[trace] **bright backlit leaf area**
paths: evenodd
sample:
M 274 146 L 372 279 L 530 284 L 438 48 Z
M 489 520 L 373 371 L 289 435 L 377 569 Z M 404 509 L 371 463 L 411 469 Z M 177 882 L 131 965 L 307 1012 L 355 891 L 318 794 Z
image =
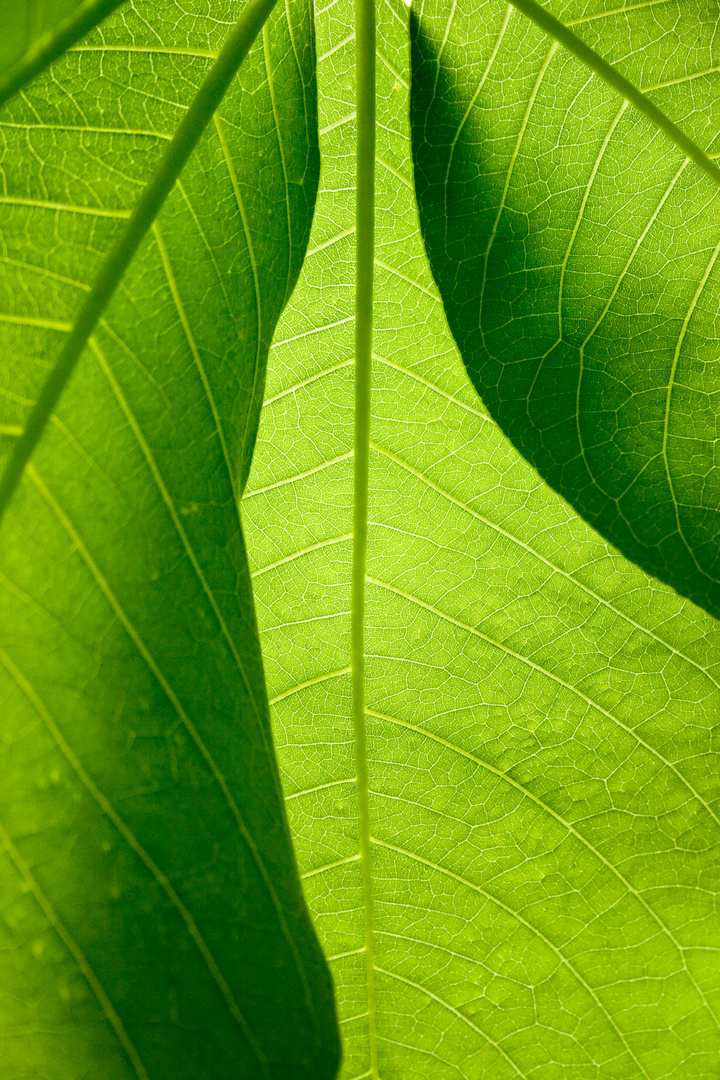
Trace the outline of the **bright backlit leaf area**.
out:
M 720 24 L 716 0 L 552 0 L 552 21 L 530 0 L 376 1 L 375 244 L 368 513 L 353 520 L 357 414 L 355 405 L 356 119 L 372 102 L 356 95 L 356 10 L 344 0 L 117 0 L 10 0 L 0 6 L 0 632 L 0 1080 L 720 1080 L 720 344 Z M 352 716 L 351 624 L 363 636 L 365 731 Z M 367 523 L 364 608 L 350 591 Z M 374 3 L 357 0 L 367 24 Z

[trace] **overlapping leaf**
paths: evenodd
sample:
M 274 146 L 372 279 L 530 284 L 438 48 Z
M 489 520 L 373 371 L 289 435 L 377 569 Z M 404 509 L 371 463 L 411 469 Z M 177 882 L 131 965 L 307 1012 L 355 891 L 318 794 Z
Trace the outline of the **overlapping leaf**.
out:
M 715 615 L 720 615 L 720 365 L 717 346 L 720 291 L 720 191 L 659 130 L 511 7 L 495 1 L 422 0 L 415 20 L 413 121 L 417 192 L 424 237 L 451 327 L 470 374 L 492 415 L 540 473 L 625 554 Z M 556 13 L 711 155 L 719 150 L 717 5 L 660 0 L 612 7 L 571 1 L 553 6 Z
M 620 557 L 538 478 L 485 414 L 455 351 L 424 256 L 413 199 L 408 124 L 409 60 L 405 9 L 380 3 L 377 301 L 373 408 L 368 627 L 368 709 L 375 910 L 376 1008 L 370 1011 L 366 989 L 352 734 L 347 667 L 351 509 L 354 53 L 351 4 L 336 0 L 317 14 L 323 176 L 310 251 L 300 283 L 277 329 L 259 438 L 243 510 L 288 808 L 307 895 L 336 977 L 345 1045 L 344 1080 L 369 1076 L 371 1027 L 378 1037 L 382 1080 L 506 1080 L 658 1080 L 672 1076 L 708 1080 L 717 1072 L 720 1008 L 716 906 L 719 824 L 715 729 L 720 701 L 720 639 L 716 621 Z
M 292 4 L 272 19 L 108 309 L 41 442 L 0 533 L 0 701 L 3 799 L 0 814 L 0 1013 L 3 1078 L 127 1080 L 334 1077 L 338 1052 L 330 981 L 304 906 L 289 840 L 274 756 L 246 556 L 236 508 L 255 440 L 269 340 L 303 261 L 318 175 L 313 39 L 310 5 Z M 71 51 L 0 114 L 2 149 L 0 316 L 4 361 L 0 381 L 2 440 L 11 447 L 102 260 L 238 13 L 235 3 L 131 5 Z

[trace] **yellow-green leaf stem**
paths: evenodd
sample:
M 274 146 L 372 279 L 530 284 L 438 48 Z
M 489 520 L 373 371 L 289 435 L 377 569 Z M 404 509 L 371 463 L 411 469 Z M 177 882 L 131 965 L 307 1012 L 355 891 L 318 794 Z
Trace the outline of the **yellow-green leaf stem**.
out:
M 250 0 L 185 115 L 154 173 L 134 207 L 127 225 L 108 257 L 73 326 L 55 365 L 42 388 L 22 434 L 13 449 L 0 485 L 0 523 L 27 464 L 88 341 L 137 250 L 202 135 L 252 44 L 278 0 Z
M 373 311 L 376 122 L 375 109 L 375 73 L 376 49 L 375 0 L 356 0 L 356 74 L 357 112 L 355 350 L 354 465 L 352 584 L 351 591 L 351 664 L 353 725 L 354 729 L 365 934 L 365 950 L 368 1008 L 370 1076 L 377 1080 L 378 1070 L 370 831 L 365 704 L 365 581 L 367 557 L 369 449 L 371 410 L 371 367 Z

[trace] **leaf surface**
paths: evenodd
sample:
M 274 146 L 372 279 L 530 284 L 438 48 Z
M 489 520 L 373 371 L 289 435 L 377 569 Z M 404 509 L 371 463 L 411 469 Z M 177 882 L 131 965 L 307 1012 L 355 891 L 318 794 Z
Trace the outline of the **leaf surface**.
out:
M 16 92 L 81 37 L 126 0 L 17 0 L 6 4 L 0 9 L 0 104 Z
M 644 117 L 514 9 L 500 4 L 423 0 L 415 17 L 412 115 L 416 182 L 423 234 L 450 325 L 472 379 L 492 415 L 542 476 L 627 556 L 715 615 L 720 615 L 720 393 L 718 379 L 718 187 Z M 718 152 L 717 12 L 715 6 L 666 0 L 604 8 L 570 1 L 553 12 L 636 86 L 711 157 Z
M 374 1012 L 382 1080 L 538 1080 L 630 1080 L 716 1076 L 720 1042 L 717 891 L 719 790 L 714 735 L 720 701 L 720 638 L 717 621 L 621 557 L 537 476 L 492 422 L 476 396 L 453 344 L 424 254 L 413 197 L 408 121 L 409 63 L 406 12 L 379 4 L 378 226 L 367 640 L 367 691 L 377 997 Z M 354 64 L 351 5 L 339 0 L 317 14 L 323 175 L 307 264 L 276 331 L 258 440 L 243 511 L 283 780 L 305 890 L 336 979 L 344 1043 L 343 1080 L 369 1076 L 369 1024 L 348 665 L 352 479 Z
M 279 786 L 245 548 L 236 508 L 255 440 L 270 337 L 298 273 L 309 232 L 318 174 L 313 32 L 309 5 L 295 4 L 274 14 L 115 295 L 32 459 L 0 534 L 0 697 L 3 807 L 0 813 L 3 1079 L 30 1080 L 205 1078 L 332 1079 L 339 1060 L 331 985 L 302 897 Z M 0 420 L 6 452 L 22 426 L 95 274 L 237 16 L 236 4 L 194 5 L 129 6 L 67 54 L 0 113 L 2 151 L 0 322 L 4 348 Z

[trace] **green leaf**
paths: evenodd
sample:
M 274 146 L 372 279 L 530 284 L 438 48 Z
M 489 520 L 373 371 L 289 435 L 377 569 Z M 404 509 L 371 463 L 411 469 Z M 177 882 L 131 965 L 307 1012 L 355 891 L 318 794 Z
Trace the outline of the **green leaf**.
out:
M 473 381 L 492 415 L 543 477 L 630 558 L 715 615 L 720 615 L 720 470 L 717 459 L 720 418 L 716 347 L 720 268 L 717 263 L 718 188 L 658 128 L 520 14 L 499 4 L 426 0 L 419 8 L 415 29 L 413 116 L 415 172 L 423 236 L 452 330 Z M 555 13 L 712 157 L 718 151 L 717 41 L 715 8 L 669 0 L 603 10 L 600 5 L 562 4 Z
M 113 298 L 17 490 L 0 535 L 0 697 L 3 807 L 0 811 L 3 1077 L 33 1080 L 204 1078 L 333 1078 L 339 1061 L 332 988 L 304 903 L 290 843 L 275 758 L 246 556 L 237 508 L 255 440 L 269 341 L 299 270 L 308 238 L 318 174 L 313 32 L 309 5 L 293 4 L 270 21 Z M 3 146 L 1 320 L 4 341 L 0 420 L 6 451 L 14 442 L 102 262 L 238 15 L 235 4 L 198 4 L 126 10 L 65 56 L 0 114 Z
M 280 309 L 262 423 L 243 512 L 287 807 L 306 895 L 335 976 L 345 1045 L 344 1080 L 507 1080 L 650 1080 L 714 1078 L 720 1047 L 717 716 L 720 703 L 720 631 L 715 620 L 619 555 L 529 468 L 480 405 L 454 346 L 417 228 L 408 125 L 409 55 L 406 9 L 396 2 L 379 3 L 377 238 L 366 638 L 367 749 L 358 751 L 369 778 L 373 918 L 364 903 L 348 660 L 351 592 L 355 102 L 352 4 L 333 0 L 317 14 L 323 178 L 306 269 L 288 302 L 307 239 L 317 179 L 312 33 L 305 8 L 291 4 L 253 54 L 120 288 L 44 437 L 0 535 L 2 827 L 0 1019 L 8 1080 L 148 1079 L 333 1078 L 337 1060 L 330 987 L 300 900 L 277 789 L 246 559 L 234 504 L 250 467 L 267 344 Z M 0 116 L 6 156 L 0 310 L 6 357 L 0 380 L 6 448 L 23 425 L 74 315 L 236 14 L 234 3 L 142 4 L 109 21 Z M 286 935 L 223 789 L 224 782 L 266 862 L 286 919 Z M 265 1070 L 253 1054 L 218 973 L 272 1061 Z M 517 105 L 516 55 L 491 122 Z
M 376 319 L 371 434 L 366 688 L 377 998 L 372 1009 L 382 1080 L 660 1080 L 669 1077 L 709 1080 L 717 1073 L 720 1007 L 716 897 L 720 806 L 715 734 L 720 698 L 720 630 L 717 621 L 624 559 L 540 480 L 481 407 L 457 354 L 426 262 L 414 207 L 408 124 L 409 52 L 405 9 L 379 3 Z M 352 494 L 354 215 L 354 50 L 351 3 L 338 0 L 317 13 L 322 177 L 310 249 L 301 278 L 276 330 L 258 439 L 243 512 L 283 781 L 306 894 L 334 973 L 344 1039 L 344 1080 L 370 1076 L 370 1038 L 353 738 L 348 671 Z M 510 80 L 506 102 L 498 88 L 493 123 L 514 105 L 516 89 Z
M 240 67 L 274 7 L 277 0 L 251 0 L 245 6 L 241 17 L 226 40 L 130 213 L 127 223 L 106 258 L 74 321 L 71 329 L 25 423 L 21 436 L 17 439 L 0 484 L 0 521 L 49 422 L 82 354 L 114 294 L 149 230 L 154 227 L 157 216 L 202 136 L 215 115 Z M 257 271 L 253 272 L 253 285 L 258 292 Z M 258 312 L 261 308 L 260 298 L 256 296 Z M 222 145 L 222 130 L 217 128 Z
M 20 89 L 109 14 L 126 0 L 16 0 L 0 8 L 0 105 Z

